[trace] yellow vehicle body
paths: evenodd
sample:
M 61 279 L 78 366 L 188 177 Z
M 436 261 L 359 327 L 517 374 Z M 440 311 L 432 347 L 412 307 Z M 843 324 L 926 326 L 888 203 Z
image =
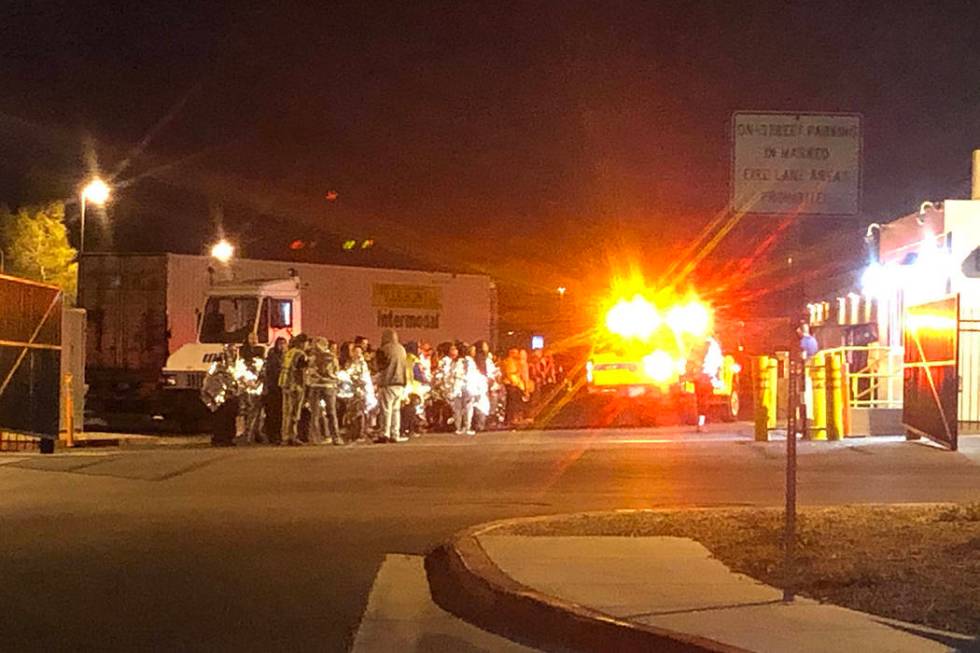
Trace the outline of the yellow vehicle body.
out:
M 625 356 L 611 352 L 594 351 L 587 367 L 587 387 L 590 394 L 672 404 L 683 409 L 690 408 L 695 400 L 695 382 L 687 374 L 676 373 L 668 380 L 653 379 L 644 368 L 642 356 Z M 724 355 L 718 378 L 712 381 L 711 401 L 708 407 L 719 412 L 722 419 L 728 422 L 736 419 L 739 411 L 738 382 L 740 367 L 731 355 Z
M 607 395 L 672 403 L 687 413 L 696 399 L 696 383 L 707 382 L 703 365 L 715 375 L 711 377 L 710 407 L 720 407 L 723 420 L 734 420 L 739 412 L 738 393 L 738 376 L 740 367 L 731 355 L 724 355 L 717 341 L 709 337 L 711 314 L 709 307 L 695 299 L 684 302 L 667 302 L 659 307 L 640 292 L 630 297 L 621 297 L 606 311 L 604 322 L 596 332 L 595 343 L 586 368 L 586 380 L 589 393 L 593 395 Z

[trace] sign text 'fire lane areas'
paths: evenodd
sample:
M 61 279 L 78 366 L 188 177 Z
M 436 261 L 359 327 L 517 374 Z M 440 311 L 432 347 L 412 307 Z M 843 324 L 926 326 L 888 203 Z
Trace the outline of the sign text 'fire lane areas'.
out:
M 733 115 L 732 209 L 740 212 L 774 214 L 790 214 L 855 215 L 859 212 L 861 144 L 860 116 L 855 114 L 779 114 L 740 112 Z

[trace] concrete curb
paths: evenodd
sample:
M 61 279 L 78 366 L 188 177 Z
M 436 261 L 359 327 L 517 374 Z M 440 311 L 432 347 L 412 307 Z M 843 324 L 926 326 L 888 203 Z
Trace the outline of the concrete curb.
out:
M 523 644 L 548 651 L 602 652 L 651 650 L 681 653 L 749 653 L 743 649 L 696 636 L 624 621 L 598 611 L 550 596 L 518 583 L 495 565 L 480 545 L 477 536 L 500 526 L 526 520 L 509 520 L 474 527 L 461 532 L 425 557 L 425 567 L 433 600 L 443 609 L 481 628 Z M 532 518 L 525 521 L 538 521 L 542 518 Z

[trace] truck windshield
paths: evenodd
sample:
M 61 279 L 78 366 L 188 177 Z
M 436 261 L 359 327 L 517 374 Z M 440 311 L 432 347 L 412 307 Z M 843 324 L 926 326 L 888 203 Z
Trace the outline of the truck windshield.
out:
M 210 297 L 207 301 L 204 314 L 202 319 L 199 340 L 203 343 L 242 343 L 246 337 L 254 328 L 258 304 L 258 297 Z

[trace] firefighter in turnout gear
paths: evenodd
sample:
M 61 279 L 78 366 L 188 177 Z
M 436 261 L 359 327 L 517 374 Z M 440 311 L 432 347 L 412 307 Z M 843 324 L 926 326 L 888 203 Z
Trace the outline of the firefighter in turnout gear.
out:
M 309 339 L 305 334 L 299 334 L 292 339 L 284 358 L 278 382 L 283 394 L 282 421 L 282 443 L 291 446 L 299 445 L 298 434 L 298 428 L 305 396 L 305 371 L 308 365 L 308 358 L 305 350 Z

